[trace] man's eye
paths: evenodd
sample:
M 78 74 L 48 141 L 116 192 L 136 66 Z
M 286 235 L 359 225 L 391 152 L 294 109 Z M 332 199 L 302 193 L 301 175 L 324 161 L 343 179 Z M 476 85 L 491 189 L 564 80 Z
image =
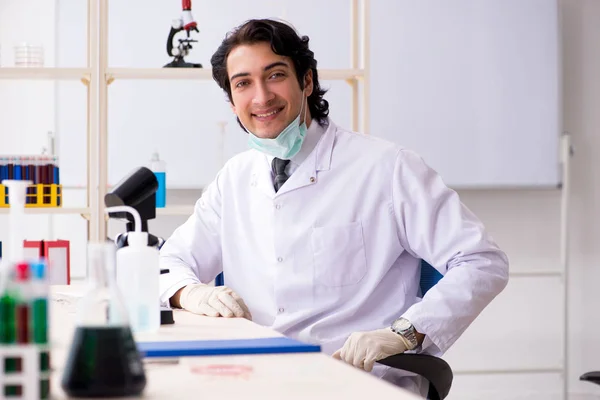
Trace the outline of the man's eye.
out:
M 245 86 L 248 83 L 245 81 L 241 81 L 237 83 L 236 83 L 235 87 L 238 88 Z
M 272 73 L 271 78 L 276 78 L 285 76 L 284 74 L 280 72 L 277 72 L 273 74 Z

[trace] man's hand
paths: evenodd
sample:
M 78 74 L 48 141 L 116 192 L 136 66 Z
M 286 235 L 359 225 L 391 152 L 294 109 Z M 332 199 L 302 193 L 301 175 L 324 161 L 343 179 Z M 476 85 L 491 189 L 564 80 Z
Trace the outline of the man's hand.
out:
M 367 332 L 357 332 L 352 334 L 346 341 L 342 348 L 336 351 L 333 355 L 334 358 L 342 360 L 357 367 L 369 372 L 371 371 L 375 362 L 393 355 L 405 352 L 407 348 L 401 336 L 395 333 L 389 328 L 376 330 Z
M 182 308 L 194 313 L 214 317 L 243 317 L 251 320 L 252 316 L 242 298 L 231 289 L 225 286 L 214 287 L 203 284 L 189 285 L 182 289 L 179 298 L 179 302 Z

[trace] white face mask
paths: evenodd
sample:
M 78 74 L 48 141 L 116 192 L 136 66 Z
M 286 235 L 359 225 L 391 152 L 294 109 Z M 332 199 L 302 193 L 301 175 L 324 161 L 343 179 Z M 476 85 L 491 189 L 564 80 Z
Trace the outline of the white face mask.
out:
M 259 137 L 246 128 L 249 133 L 248 138 L 248 143 L 250 147 L 269 155 L 282 159 L 290 159 L 296 155 L 300 150 L 306 135 L 307 128 L 305 122 L 306 112 L 300 123 L 305 101 L 303 89 L 302 96 L 302 102 L 299 115 L 274 139 L 262 138 Z

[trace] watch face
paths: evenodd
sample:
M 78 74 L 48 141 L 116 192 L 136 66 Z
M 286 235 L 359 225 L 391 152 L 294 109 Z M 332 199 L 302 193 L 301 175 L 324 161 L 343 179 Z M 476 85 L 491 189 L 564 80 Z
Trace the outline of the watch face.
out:
M 401 318 L 395 322 L 395 328 L 402 331 L 402 330 L 406 330 L 410 328 L 411 325 L 409 321 L 405 319 Z

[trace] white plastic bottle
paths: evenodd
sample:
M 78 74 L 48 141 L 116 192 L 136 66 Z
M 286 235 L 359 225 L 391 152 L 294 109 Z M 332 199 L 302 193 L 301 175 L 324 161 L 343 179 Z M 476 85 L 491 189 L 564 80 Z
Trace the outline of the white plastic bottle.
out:
M 122 294 L 127 308 L 131 327 L 134 332 L 156 332 L 160 326 L 159 278 L 160 273 L 158 248 L 148 246 L 148 233 L 136 231 L 127 233 L 128 246 L 118 249 L 116 253 L 116 269 L 117 283 Z
M 150 161 L 150 168 L 155 175 L 158 181 L 158 188 L 156 194 L 156 208 L 164 208 L 166 205 L 166 165 L 165 161 L 160 159 L 158 152 L 154 152 Z

